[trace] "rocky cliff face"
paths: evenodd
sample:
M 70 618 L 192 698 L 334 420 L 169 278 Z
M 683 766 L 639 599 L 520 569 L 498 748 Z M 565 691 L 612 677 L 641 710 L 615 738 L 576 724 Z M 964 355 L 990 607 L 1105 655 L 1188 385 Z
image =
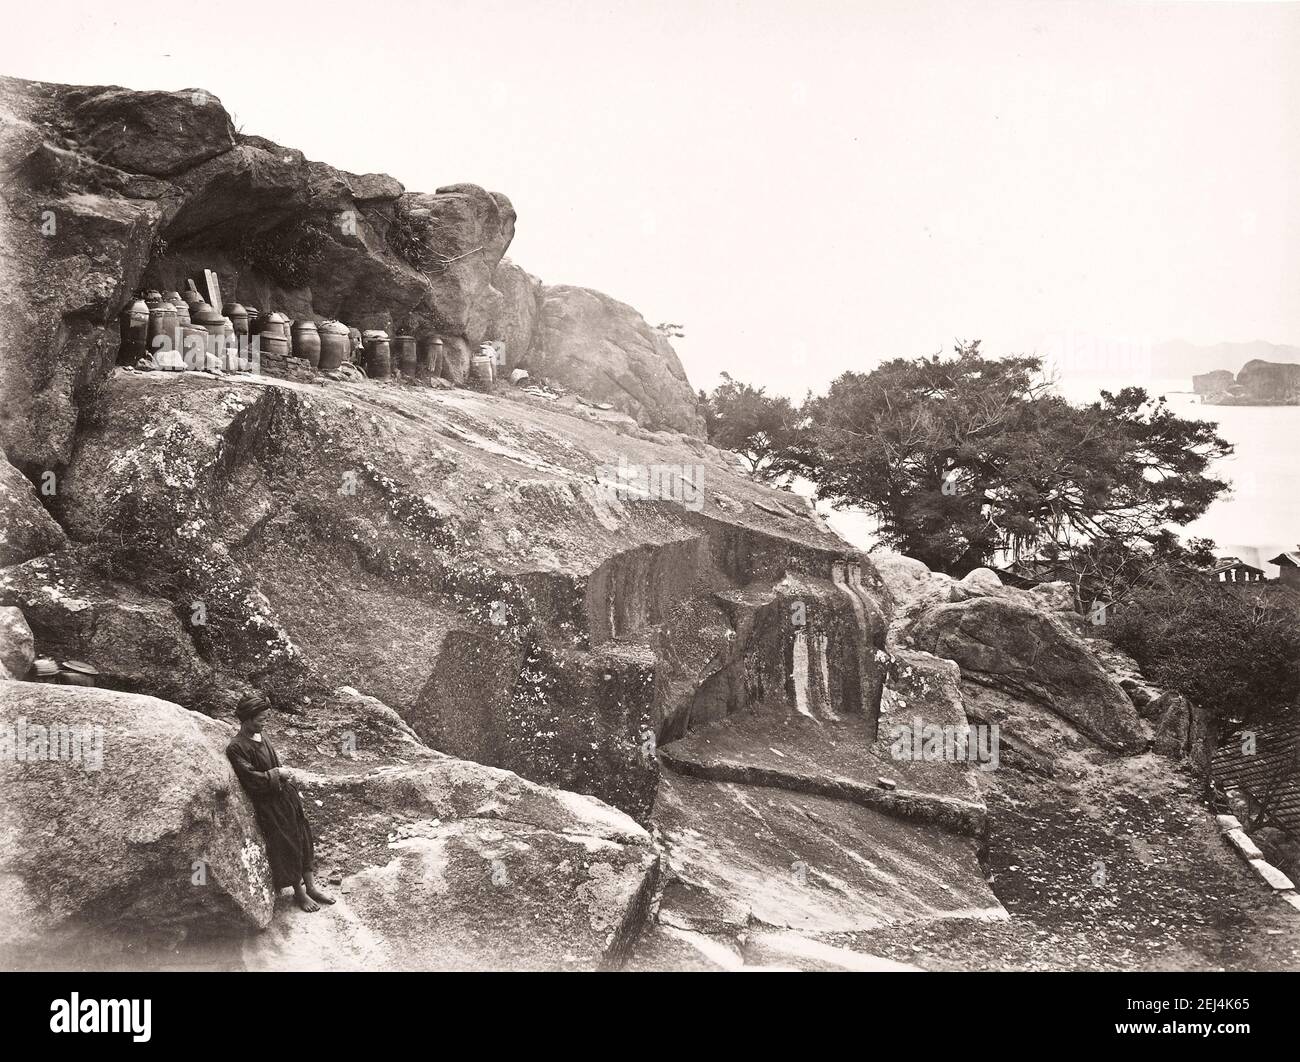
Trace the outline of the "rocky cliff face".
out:
M 640 829 L 662 801 L 658 745 L 747 714 L 852 720 L 844 736 L 871 740 L 887 672 L 883 650 L 889 603 L 869 561 L 837 540 L 801 502 L 738 477 L 726 455 L 684 435 L 646 432 L 629 419 L 519 394 L 503 397 L 373 382 L 315 384 L 117 369 L 106 383 L 93 421 L 83 422 L 51 506 L 68 538 L 61 548 L 0 568 L 0 600 L 28 617 L 39 653 L 92 660 L 109 688 L 159 696 L 220 716 L 251 685 L 271 692 L 284 724 L 306 736 L 290 745 L 292 763 L 309 768 L 339 875 L 355 889 L 349 921 L 319 938 L 285 927 L 238 961 L 251 966 L 333 961 L 394 967 L 506 963 L 516 931 L 533 942 L 515 957 L 529 967 L 599 966 L 619 961 L 645 920 L 657 865 Z M 488 812 L 499 796 L 465 797 L 456 819 L 412 793 L 432 785 L 424 762 L 436 751 L 475 771 L 514 771 L 562 807 L 580 799 L 625 823 L 617 838 L 576 822 L 593 837 L 576 847 L 568 831 L 510 810 L 504 836 Z M 351 708 L 339 719 L 335 690 L 346 684 L 379 699 L 391 725 L 404 727 L 416 767 Z M 425 923 L 384 898 L 438 879 L 459 898 Z M 346 740 L 376 767 L 415 774 L 369 780 L 337 751 Z M 972 874 L 973 846 L 945 856 L 942 832 L 928 839 L 936 860 L 957 859 Z M 497 862 L 512 882 L 551 882 L 552 892 L 494 886 Z M 875 831 L 888 828 L 878 809 L 862 811 Z M 674 802 L 675 829 L 694 829 Z M 490 943 L 475 935 L 481 922 L 496 928 Z M 145 855 L 130 848 L 117 861 L 134 865 Z M 879 911 L 893 905 L 870 881 Z M 536 933 L 541 911 L 553 929 Z M 2 722 L 19 709 L 6 699 Z
M 5 194 L 3 253 L 7 274 L 0 297 L 7 352 L 0 381 L 0 440 L 13 462 L 29 472 L 60 468 L 68 461 L 78 420 L 92 410 L 117 348 L 116 316 L 138 286 L 183 290 L 185 280 L 210 267 L 220 273 L 225 297 L 297 317 L 334 317 L 361 328 L 410 326 L 422 342 L 440 335 L 448 352 L 444 375 L 463 382 L 471 350 L 484 341 L 500 340 L 510 363 L 580 392 L 586 389 L 647 426 L 701 432 L 693 393 L 670 346 L 629 307 L 594 294 L 601 315 L 565 312 L 574 304 L 573 288 L 548 288 L 503 257 L 514 235 L 515 212 L 507 196 L 469 184 L 450 184 L 431 193 L 410 193 L 388 175 L 346 173 L 262 138 L 237 133 L 217 98 L 199 89 L 171 93 L 63 86 L 0 78 L 0 156 Z

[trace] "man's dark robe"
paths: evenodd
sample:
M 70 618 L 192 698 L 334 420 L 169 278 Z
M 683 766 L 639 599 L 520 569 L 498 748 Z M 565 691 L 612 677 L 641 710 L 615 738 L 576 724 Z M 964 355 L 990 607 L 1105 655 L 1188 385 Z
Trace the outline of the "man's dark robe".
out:
M 253 802 L 258 822 L 264 836 L 275 889 L 296 885 L 313 868 L 314 848 L 312 832 L 306 817 L 301 798 L 293 784 L 286 777 L 274 782 L 268 772 L 281 765 L 277 754 L 264 735 L 260 742 L 241 732 L 227 745 L 227 755 L 243 787 Z

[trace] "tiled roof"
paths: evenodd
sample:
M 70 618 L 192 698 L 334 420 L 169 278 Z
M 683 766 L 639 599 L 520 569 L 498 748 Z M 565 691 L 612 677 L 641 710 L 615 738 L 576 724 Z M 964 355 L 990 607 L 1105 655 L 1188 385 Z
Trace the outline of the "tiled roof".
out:
M 1249 794 L 1255 801 L 1268 803 L 1270 816 L 1291 833 L 1300 833 L 1300 714 L 1293 714 L 1291 718 L 1275 724 L 1254 729 L 1255 741 L 1254 754 L 1243 752 L 1244 733 L 1236 735 L 1213 755 L 1211 768 L 1214 780 L 1225 788 L 1237 787 Z
M 1269 560 L 1271 564 L 1300 566 L 1300 552 L 1284 552 Z
M 1226 558 L 1216 564 L 1211 570 L 1211 574 L 1217 574 L 1227 570 L 1238 569 L 1244 569 L 1261 574 L 1263 574 L 1262 570 L 1246 563 L 1236 558 Z

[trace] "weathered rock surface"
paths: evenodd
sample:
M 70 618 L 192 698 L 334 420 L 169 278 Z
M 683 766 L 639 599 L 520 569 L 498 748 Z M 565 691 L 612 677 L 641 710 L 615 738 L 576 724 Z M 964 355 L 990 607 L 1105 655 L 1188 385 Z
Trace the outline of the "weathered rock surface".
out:
M 1230 371 L 1221 369 L 1202 374 L 1194 374 L 1192 378 L 1194 393 L 1204 396 L 1226 393 L 1235 381 L 1234 374 Z
M 97 686 L 126 692 L 152 695 L 193 708 L 212 707 L 214 697 L 212 669 L 197 652 L 194 637 L 202 631 L 193 621 L 206 619 L 194 601 L 183 614 L 190 625 L 189 630 L 176 613 L 184 606 L 141 591 L 137 586 L 114 581 L 96 572 L 93 551 L 81 546 L 0 570 L 0 604 L 21 608 L 32 628 L 38 655 L 91 662 L 98 670 Z
M 646 832 L 627 816 L 590 797 L 544 788 L 504 771 L 434 753 L 384 704 L 343 687 L 315 704 L 309 722 L 276 716 L 269 731 L 303 794 L 316 838 L 317 876 L 339 902 L 308 918 L 282 894 L 269 930 L 246 937 L 216 963 L 246 969 L 595 969 L 619 966 L 646 919 L 660 861 Z M 139 964 L 148 965 L 149 943 L 168 927 L 189 944 L 167 952 L 169 964 L 213 963 L 203 937 L 268 926 L 273 904 L 263 847 L 250 810 L 223 753 L 234 727 L 150 698 L 56 686 L 11 682 L 12 709 L 32 723 L 41 718 L 104 724 L 103 770 L 85 773 L 76 763 L 16 764 L 0 775 L 1 907 L 6 915 L 5 947 L 25 948 L 16 965 L 48 966 L 95 962 L 119 951 L 123 929 L 142 933 Z M 225 895 L 248 877 L 253 886 L 241 908 Z M 206 859 L 207 886 L 191 885 L 194 860 Z M 76 830 L 75 853 L 68 851 L 67 830 Z
M 33 485 L 0 454 L 0 567 L 18 563 L 59 548 L 66 542 L 64 532 L 38 501 Z
M 913 754 L 913 740 L 901 741 L 900 733 L 923 727 L 966 728 L 957 665 L 919 652 L 894 651 L 888 663 L 878 722 L 852 705 L 840 705 L 841 711 L 803 715 L 795 706 L 759 705 L 699 728 L 659 749 L 663 765 L 680 774 L 716 781 L 768 786 L 798 793 L 834 798 L 956 833 L 979 837 L 985 830 L 986 810 L 972 772 L 974 759 L 950 760 Z
M 505 771 L 439 754 L 425 747 L 394 711 L 376 700 L 342 687 L 314 705 L 305 723 L 278 718 L 273 738 L 284 760 L 293 766 L 316 832 L 319 873 L 342 879 L 332 890 L 339 903 L 308 919 L 285 910 L 268 932 L 243 946 L 242 963 L 249 969 L 491 969 L 546 970 L 611 968 L 620 965 L 646 919 L 659 863 L 649 835 L 628 816 L 591 797 L 542 787 Z
M 932 572 L 924 562 L 894 552 L 872 552 L 872 559 L 890 594 L 894 607 L 890 633 L 891 645 L 912 624 L 920 613 L 931 606 L 961 599 L 957 580 L 943 573 Z
M 1258 358 L 1253 358 L 1244 364 L 1235 377 L 1226 369 L 1193 376 L 1194 390 L 1209 404 L 1248 405 L 1292 405 L 1300 403 L 1300 364 L 1292 362 L 1279 362 Z
M 119 342 L 117 316 L 138 287 L 182 290 L 207 267 L 221 276 L 223 298 L 304 318 L 336 317 L 361 328 L 411 327 L 422 342 L 441 335 L 450 350 L 444 376 L 462 383 L 468 352 L 486 340 L 502 340 L 511 365 L 533 361 L 576 390 L 591 386 L 598 401 L 613 389 L 643 425 L 700 432 L 694 395 L 670 346 L 626 306 L 591 292 L 575 304 L 564 287 L 543 315 L 540 285 L 503 257 L 514 235 L 515 211 L 507 196 L 470 184 L 446 185 L 432 194 L 409 192 L 386 174 L 348 174 L 263 138 L 236 133 L 220 101 L 205 91 L 141 92 L 114 87 L 79 87 L 0 78 L 0 147 L 9 210 L 0 237 L 5 282 L 0 285 L 0 321 L 8 343 L 0 372 L 0 442 L 16 466 L 31 475 L 67 464 L 79 418 L 93 417 L 104 379 L 116 360 Z
M 883 677 L 884 593 L 871 565 L 808 517 L 782 509 L 778 519 L 758 504 L 779 494 L 738 477 L 717 452 L 677 436 L 619 433 L 534 402 L 372 383 L 319 385 L 122 372 L 107 387 L 98 422 L 83 432 L 60 493 L 61 514 L 73 538 L 111 566 L 116 583 L 158 588 L 213 673 L 214 700 L 256 684 L 286 708 L 341 684 L 356 684 L 398 710 L 423 740 L 449 754 L 516 771 L 539 782 L 598 796 L 644 821 L 653 803 L 657 771 L 654 744 L 758 702 L 850 706 L 873 721 Z M 649 499 L 626 493 L 616 478 L 622 467 L 661 470 L 677 486 Z M 708 485 L 725 488 L 729 509 L 703 491 L 687 497 L 675 476 L 699 466 Z M 196 601 L 204 606 L 204 625 L 189 622 Z M 795 629 L 794 605 L 802 605 L 803 628 Z
M 1152 701 L 1146 714 L 1153 722 L 1153 747 L 1155 751 L 1175 758 L 1181 758 L 1189 754 L 1192 735 L 1192 715 L 1190 703 L 1180 694 L 1169 692 Z
M 997 573 L 987 568 L 974 569 L 959 581 L 942 572 L 933 572 L 920 560 L 881 550 L 870 555 L 890 593 L 894 605 L 888 643 L 892 646 L 906 643 L 909 630 L 923 613 L 934 606 L 968 600 L 974 597 L 996 597 L 1019 602 L 1032 608 L 1062 614 L 1062 619 L 1078 610 L 1077 594 L 1069 583 L 1059 581 L 1041 583 L 1027 590 L 1003 585 Z
M 988 568 L 981 567 L 974 569 L 965 575 L 960 582 L 962 587 L 968 592 L 975 595 L 996 595 L 1003 589 L 1002 583 L 996 572 Z
M 985 882 L 976 858 L 976 841 L 907 822 L 843 801 L 763 786 L 714 782 L 666 773 L 654 808 L 668 866 L 658 921 L 675 928 L 721 936 L 736 935 L 753 923 L 809 935 L 861 931 L 894 922 L 950 917 L 1005 918 L 1005 913 Z
M 107 928 L 239 931 L 266 927 L 273 913 L 269 870 L 252 811 L 221 750 L 234 728 L 156 698 L 68 686 L 10 682 L 0 700 L 0 832 L 0 945 L 4 950 L 52 946 L 62 935 Z
M 609 402 L 650 428 L 665 428 L 698 435 L 703 433 L 703 421 L 695 407 L 695 396 L 678 359 L 667 339 L 649 326 L 635 309 L 594 290 L 568 286 L 550 286 L 542 290 L 537 330 L 524 367 L 537 377 L 562 384 L 594 400 Z
M 1105 671 L 1081 640 L 1052 615 L 1005 598 L 981 597 L 967 601 L 938 606 L 923 614 L 910 631 L 911 642 L 918 648 L 958 662 L 964 675 L 1043 702 L 1107 748 L 1121 752 L 1140 752 L 1147 739 L 1130 699 Z
M 20 609 L 10 606 L 0 607 L 0 665 L 6 674 L 0 674 L 0 678 L 8 677 L 23 679 L 32 666 L 35 656 L 34 639 L 30 628 Z

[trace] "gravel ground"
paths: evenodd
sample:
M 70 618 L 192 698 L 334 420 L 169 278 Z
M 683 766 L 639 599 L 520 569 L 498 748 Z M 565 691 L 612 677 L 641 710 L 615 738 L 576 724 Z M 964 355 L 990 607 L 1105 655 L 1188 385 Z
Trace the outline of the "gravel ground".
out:
M 1300 970 L 1300 914 L 1274 895 L 1222 841 L 1210 810 L 1197 799 L 1195 781 L 1185 769 L 1152 754 L 1121 760 L 1094 756 L 1066 756 L 1052 779 L 1007 766 L 986 776 L 985 790 L 990 814 L 990 836 L 984 863 L 990 885 L 1012 917 L 1002 924 L 955 921 L 910 924 L 826 941 L 935 970 L 1003 969 L 1016 970 Z

